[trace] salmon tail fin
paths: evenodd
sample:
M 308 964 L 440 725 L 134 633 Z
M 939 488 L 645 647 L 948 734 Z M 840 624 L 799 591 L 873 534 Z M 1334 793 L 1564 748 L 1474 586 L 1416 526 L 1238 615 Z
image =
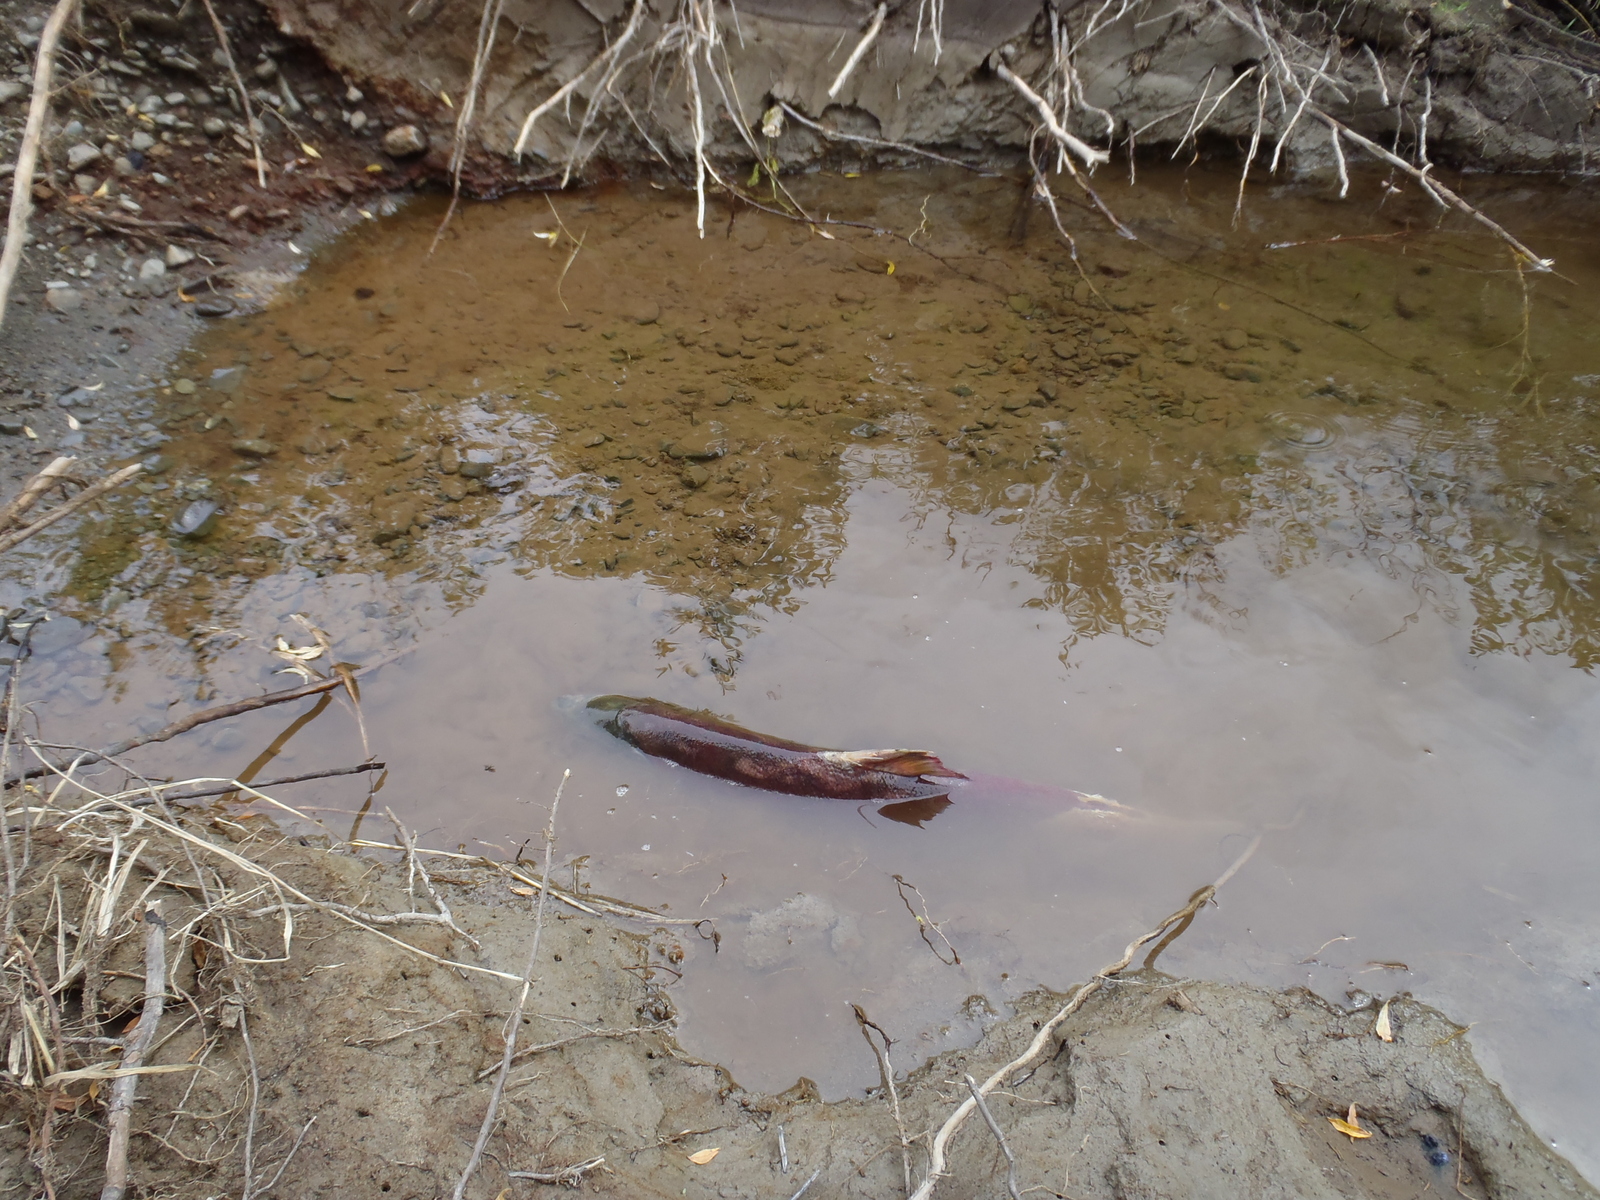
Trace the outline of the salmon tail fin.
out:
M 824 751 L 822 757 L 836 764 L 910 777 L 927 776 L 940 778 L 967 779 L 965 775 L 946 768 L 938 758 L 922 750 L 896 749 L 878 749 L 858 751 Z

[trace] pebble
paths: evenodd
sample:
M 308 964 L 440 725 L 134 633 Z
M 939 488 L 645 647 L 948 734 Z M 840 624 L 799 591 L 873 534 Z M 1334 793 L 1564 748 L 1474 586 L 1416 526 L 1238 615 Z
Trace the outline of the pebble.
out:
M 214 391 L 223 394 L 233 394 L 237 389 L 245 376 L 245 368 L 244 367 L 219 368 L 213 371 L 208 382 L 209 387 Z
M 203 133 L 210 137 L 218 137 L 227 132 L 227 122 L 217 117 L 208 117 L 203 121 L 201 126 Z
M 359 388 L 352 384 L 342 384 L 326 389 L 326 394 L 330 399 L 347 402 L 357 402 L 363 397 Z
M 21 436 L 26 425 L 22 420 L 9 417 L 0 417 L 0 434 L 11 436 Z
M 851 288 L 847 288 L 836 291 L 836 298 L 840 304 L 859 304 L 864 302 L 866 296 L 861 291 Z
M 352 130 L 358 132 L 366 126 L 368 119 L 364 113 L 360 111 L 355 111 L 350 114 L 348 122 Z
M 167 105 L 173 107 L 184 105 L 188 102 L 188 97 L 182 91 L 176 91 L 165 94 L 164 100 Z
M 116 175 L 123 178 L 129 177 L 135 174 L 137 169 L 131 159 L 125 156 L 117 156 L 113 163 L 113 169 Z
M 215 528 L 219 507 L 215 501 L 197 500 L 188 505 L 170 525 L 171 531 L 179 536 L 189 538 L 200 538 L 206 536 Z
M 264 82 L 270 81 L 277 76 L 278 68 L 272 60 L 263 60 L 254 69 L 254 74 L 256 78 Z
M 702 466 L 695 464 L 685 469 L 680 477 L 686 486 L 697 489 L 709 482 L 710 476 L 708 471 Z
M 1052 350 L 1056 357 L 1063 360 L 1071 360 L 1077 358 L 1078 348 L 1075 342 L 1058 341 L 1052 345 Z
M 139 280 L 148 281 L 165 275 L 167 269 L 166 264 L 162 259 L 151 258 L 141 264 L 139 270 Z
M 427 150 L 429 144 L 426 134 L 415 125 L 407 124 L 391 128 L 383 135 L 382 146 L 385 153 L 394 158 L 406 158 L 422 154 Z
M 69 170 L 76 172 L 81 168 L 97 161 L 102 157 L 100 149 L 86 142 L 81 142 L 70 147 L 67 153 L 67 163 Z
M 461 456 L 455 447 L 447 445 L 441 448 L 439 459 L 439 470 L 446 475 L 454 475 L 460 470 L 461 462 Z
M 1263 372 L 1249 364 L 1240 362 L 1231 362 L 1223 365 L 1222 372 L 1227 379 L 1257 383 L 1262 382 L 1264 378 Z
M 153 93 L 138 103 L 138 111 L 147 115 L 152 115 L 161 111 L 165 106 L 165 101 L 161 95 Z
M 231 447 L 234 452 L 245 457 L 259 459 L 268 457 L 276 453 L 278 448 L 274 443 L 265 439 L 238 439 L 233 442 Z
M 1236 351 L 1243 349 L 1249 344 L 1248 336 L 1244 330 L 1235 328 L 1224 331 L 1220 336 L 1219 340 L 1226 349 Z
M 1019 293 L 1007 296 L 1007 305 L 1014 313 L 1023 314 L 1031 312 L 1033 308 L 1032 298 L 1025 294 Z
M 91 195 L 99 185 L 99 181 L 96 176 L 89 174 L 79 174 L 74 176 L 73 184 L 75 192 L 80 195 Z
M 142 153 L 152 148 L 156 143 L 155 137 L 146 131 L 140 130 L 131 135 L 129 142 L 131 148 Z
M 45 306 L 58 313 L 68 313 L 76 311 L 82 306 L 84 297 L 82 292 L 71 288 L 53 288 L 47 290 L 44 299 Z
M 347 103 L 354 104 L 360 103 L 364 98 L 364 94 L 355 86 L 351 85 L 345 94 L 344 98 Z
M 27 86 L 20 81 L 12 80 L 0 81 L 0 105 L 3 105 L 27 92 Z
M 164 259 L 167 267 L 177 267 L 185 265 L 193 261 L 196 256 L 194 252 L 178 245 L 170 245 L 166 248 Z
M 213 295 L 199 299 L 194 306 L 194 311 L 199 315 L 205 317 L 217 317 L 226 316 L 234 310 L 234 300 L 225 296 Z

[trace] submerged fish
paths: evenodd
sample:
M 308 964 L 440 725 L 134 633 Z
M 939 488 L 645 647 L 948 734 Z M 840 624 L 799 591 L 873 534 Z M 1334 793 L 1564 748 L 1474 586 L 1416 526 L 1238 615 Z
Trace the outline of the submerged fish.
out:
M 648 754 L 673 761 L 696 772 L 756 788 L 798 796 L 867 801 L 895 801 L 876 811 L 891 819 L 920 826 L 948 806 L 952 790 L 974 791 L 987 795 L 1032 796 L 1104 813 L 1134 815 L 1134 810 L 1106 798 L 1057 787 L 992 776 L 968 776 L 945 767 L 939 759 L 926 751 L 906 749 L 838 751 L 759 734 L 712 714 L 653 699 L 608 695 L 590 700 L 586 705 L 608 732 Z
M 700 773 L 749 786 L 792 795 L 851 800 L 917 800 L 947 795 L 951 785 L 938 780 L 963 781 L 968 777 L 945 767 L 938 758 L 922 750 L 895 749 L 840 751 L 816 747 L 753 732 L 710 713 L 692 710 L 654 699 L 610 695 L 587 702 L 607 731 L 650 755 L 665 758 Z

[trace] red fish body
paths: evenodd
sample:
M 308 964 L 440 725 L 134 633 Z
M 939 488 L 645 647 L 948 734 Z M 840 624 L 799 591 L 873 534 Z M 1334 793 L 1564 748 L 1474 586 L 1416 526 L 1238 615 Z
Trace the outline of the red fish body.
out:
M 834 751 L 756 733 L 711 714 L 648 698 L 605 696 L 590 701 L 587 707 L 599 716 L 604 729 L 645 753 L 672 761 L 699 773 L 756 788 L 793 795 L 850 800 L 914 800 L 945 796 L 952 786 L 940 780 L 962 781 L 968 778 L 943 766 L 938 758 L 919 750 Z

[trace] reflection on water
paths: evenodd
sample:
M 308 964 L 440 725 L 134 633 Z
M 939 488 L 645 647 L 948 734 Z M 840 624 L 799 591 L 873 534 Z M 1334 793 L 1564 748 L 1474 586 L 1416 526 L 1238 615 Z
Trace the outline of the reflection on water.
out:
M 1592 944 L 1596 684 L 1600 356 L 1590 297 L 1600 292 L 1600 243 L 1572 239 L 1580 197 L 1509 187 L 1489 198 L 1566 278 L 1522 278 L 1498 246 L 1368 182 L 1364 200 L 1337 206 L 1286 191 L 1229 230 L 1234 180 L 1143 173 L 1137 191 L 1107 194 L 1144 240 L 1130 245 L 1080 218 L 1081 273 L 1045 227 L 1015 233 L 1015 181 L 923 174 L 799 181 L 813 207 L 914 237 L 804 226 L 742 209 L 699 242 L 682 196 L 626 187 L 555 199 L 578 253 L 541 197 L 466 209 L 429 259 L 436 209 L 427 203 L 357 231 L 267 312 L 215 329 L 180 366 L 165 404 L 165 469 L 135 502 L 90 532 L 71 586 L 81 621 L 46 627 L 52 724 L 160 725 L 179 708 L 276 684 L 265 645 L 306 611 L 354 663 L 415 647 L 365 684 L 364 719 L 391 772 L 382 800 L 438 841 L 515 854 L 565 766 L 575 771 L 561 844 L 599 889 L 721 920 L 722 951 L 695 946 L 677 995 L 686 1043 L 754 1086 L 783 1087 L 803 1072 L 832 1093 L 874 1081 L 845 1002 L 858 1001 L 914 1054 L 966 1040 L 1017 991 L 1081 978 L 1234 857 L 1253 830 L 1279 826 L 1221 903 L 1162 959 L 1174 971 L 1422 998 L 1446 1005 L 1540 1128 L 1591 1171 L 1600 1165 L 1600 1088 L 1574 1065 L 1600 1054 Z M 644 759 L 559 709 L 559 695 L 650 694 L 819 746 L 925 746 L 953 767 L 1107 794 L 1148 814 L 1141 822 L 1063 807 L 1046 789 L 907 812 L 762 795 Z M 327 701 L 316 713 L 259 713 L 141 758 L 154 771 L 311 770 L 359 755 L 352 714 Z M 342 834 L 365 793 L 348 780 L 297 792 Z M 179 538 L 170 522 L 203 499 L 222 506 L 209 537 Z

